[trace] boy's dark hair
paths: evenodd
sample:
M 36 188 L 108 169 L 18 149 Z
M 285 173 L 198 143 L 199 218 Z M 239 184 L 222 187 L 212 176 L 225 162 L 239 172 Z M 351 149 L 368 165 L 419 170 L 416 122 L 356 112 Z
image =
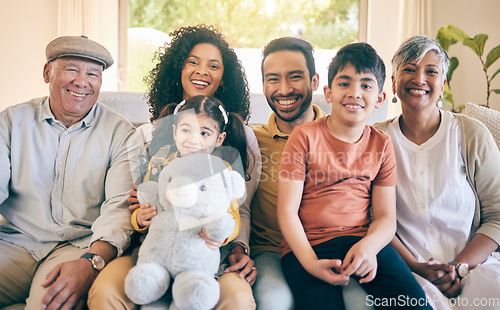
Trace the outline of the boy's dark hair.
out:
M 384 85 L 386 74 L 384 62 L 373 48 L 367 43 L 362 42 L 360 43 L 355 43 L 349 44 L 340 49 L 330 63 L 328 70 L 328 86 L 331 87 L 332 82 L 338 71 L 343 69 L 348 64 L 352 64 L 356 69 L 357 73 L 365 72 L 370 72 L 375 75 L 379 88 L 379 92 L 382 91 Z
M 261 64 L 261 68 L 262 78 L 264 81 L 264 62 L 267 56 L 272 53 L 280 51 L 296 51 L 301 53 L 304 55 L 311 80 L 316 73 L 315 67 L 315 63 L 313 53 L 313 49 L 312 45 L 308 42 L 304 40 L 298 38 L 292 37 L 284 37 L 275 39 L 270 42 L 264 47 L 263 52 L 263 58 Z

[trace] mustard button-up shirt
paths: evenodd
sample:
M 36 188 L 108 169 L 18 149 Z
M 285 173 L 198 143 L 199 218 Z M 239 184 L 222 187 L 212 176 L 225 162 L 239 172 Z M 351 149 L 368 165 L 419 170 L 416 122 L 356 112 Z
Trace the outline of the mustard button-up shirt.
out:
M 277 205 L 278 171 L 281 160 L 282 152 L 288 139 L 289 135 L 280 131 L 276 122 L 276 115 L 273 111 L 269 118 L 268 123 L 252 127 L 257 138 L 262 158 L 262 170 L 260 182 L 251 204 L 251 224 L 250 247 L 253 254 L 266 251 L 271 252 L 280 253 L 280 245 L 283 238 L 277 220 Z M 318 106 L 313 105 L 315 116 L 315 120 L 326 115 Z

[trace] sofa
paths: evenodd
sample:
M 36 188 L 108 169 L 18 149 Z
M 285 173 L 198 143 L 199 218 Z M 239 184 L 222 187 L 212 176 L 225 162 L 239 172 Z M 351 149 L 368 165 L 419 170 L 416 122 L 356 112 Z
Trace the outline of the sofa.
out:
M 99 99 L 101 102 L 111 107 L 124 116 L 136 126 L 149 122 L 149 114 L 147 100 L 144 93 L 138 92 L 101 92 Z M 350 281 L 348 285 L 343 292 L 346 306 L 346 310 L 374 309 L 374 307 L 366 306 L 366 294 L 356 281 Z M 267 122 L 271 111 L 263 94 L 251 94 L 251 116 L 248 123 L 251 125 L 259 124 Z M 368 122 L 372 123 L 385 120 L 387 112 L 387 103 L 385 103 L 382 108 L 375 110 Z M 331 106 L 325 102 L 323 95 L 315 95 L 313 97 L 313 103 L 321 107 L 324 112 L 330 112 Z
M 102 91 L 98 99 L 103 103 L 111 107 L 124 116 L 136 126 L 149 122 L 150 115 L 145 93 L 141 92 L 104 91 Z M 271 110 L 268 105 L 265 96 L 259 93 L 252 93 L 250 96 L 250 105 L 251 115 L 248 122 L 249 125 L 253 125 L 267 123 Z M 375 109 L 368 121 L 368 125 L 376 122 L 380 122 L 387 119 L 387 102 L 381 108 Z M 331 110 L 331 106 L 325 100 L 323 94 L 313 94 L 312 103 L 317 105 L 328 114 Z

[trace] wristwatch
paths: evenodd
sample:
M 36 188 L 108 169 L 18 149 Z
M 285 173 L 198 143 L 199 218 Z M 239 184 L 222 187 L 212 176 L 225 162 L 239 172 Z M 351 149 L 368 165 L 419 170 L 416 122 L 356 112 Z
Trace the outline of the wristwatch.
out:
M 85 253 L 79 258 L 84 258 L 89 260 L 91 262 L 92 266 L 95 270 L 100 271 L 105 267 L 106 263 L 104 259 L 100 256 L 94 253 L 87 253 L 89 252 Z
M 245 255 L 249 255 L 249 252 L 247 246 L 242 242 L 238 241 L 233 243 L 233 249 L 236 245 L 240 245 L 243 248 L 244 252 Z
M 469 271 L 469 266 L 468 264 L 459 262 L 452 261 L 448 263 L 448 264 L 455 267 L 456 270 L 459 277 L 459 278 L 463 278 L 468 275 Z

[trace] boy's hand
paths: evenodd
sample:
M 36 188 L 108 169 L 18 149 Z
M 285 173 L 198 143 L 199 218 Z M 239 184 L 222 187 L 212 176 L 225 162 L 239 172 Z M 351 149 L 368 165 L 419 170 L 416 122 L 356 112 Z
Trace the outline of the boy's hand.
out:
M 342 274 L 348 277 L 354 275 L 361 278 L 358 283 L 367 283 L 371 281 L 375 278 L 377 269 L 377 265 L 376 252 L 372 250 L 372 248 L 361 240 L 357 244 L 353 245 L 346 255 L 343 263 L 340 269 L 342 272 Z
M 343 261 L 336 259 L 321 259 L 308 264 L 306 269 L 309 273 L 318 278 L 330 284 L 335 285 L 347 285 L 349 281 L 349 276 L 346 276 L 340 273 L 340 267 Z
M 156 207 L 157 206 L 151 206 L 150 208 L 149 204 L 140 204 L 140 209 L 137 214 L 137 222 L 140 228 L 141 227 L 149 227 L 151 224 L 151 219 L 157 214 Z

